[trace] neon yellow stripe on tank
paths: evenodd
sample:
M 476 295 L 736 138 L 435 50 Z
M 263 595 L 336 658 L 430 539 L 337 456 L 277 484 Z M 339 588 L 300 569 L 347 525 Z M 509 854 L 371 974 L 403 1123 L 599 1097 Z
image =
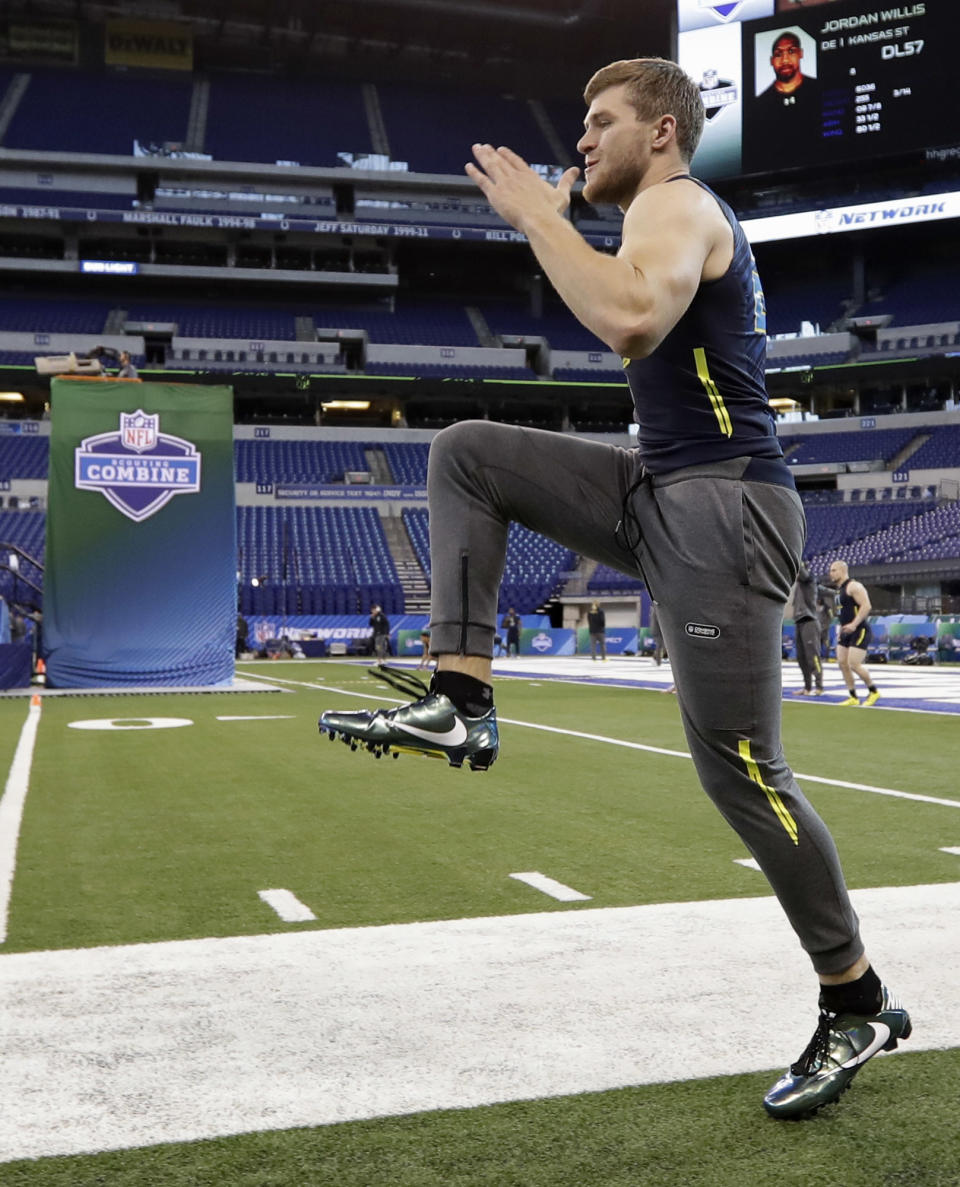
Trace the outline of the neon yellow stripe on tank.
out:
M 704 348 L 694 348 L 694 355 L 697 374 L 710 401 L 719 424 L 721 433 L 728 438 L 733 436 L 733 428 L 729 413 L 715 382 L 710 375 Z
M 750 779 L 763 790 L 779 820 L 795 845 L 799 845 L 798 827 L 795 820 L 783 802 L 778 792 L 764 783 L 758 765 L 751 755 L 750 741 L 746 739 L 740 739 L 738 746 L 740 756 L 744 762 Z

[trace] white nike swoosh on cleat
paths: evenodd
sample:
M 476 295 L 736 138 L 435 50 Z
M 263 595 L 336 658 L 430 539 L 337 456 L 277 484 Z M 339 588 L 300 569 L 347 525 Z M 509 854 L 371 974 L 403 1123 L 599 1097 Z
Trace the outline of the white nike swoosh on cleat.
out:
M 868 1023 L 874 1033 L 874 1037 L 870 1044 L 862 1051 L 841 1065 L 843 1069 L 853 1068 L 864 1062 L 884 1046 L 891 1036 L 891 1030 L 885 1023 Z
M 463 744 L 468 739 L 468 730 L 464 723 L 457 718 L 452 727 L 443 733 L 432 731 L 394 721 L 393 723 L 395 727 L 423 740 L 446 746 L 457 746 Z

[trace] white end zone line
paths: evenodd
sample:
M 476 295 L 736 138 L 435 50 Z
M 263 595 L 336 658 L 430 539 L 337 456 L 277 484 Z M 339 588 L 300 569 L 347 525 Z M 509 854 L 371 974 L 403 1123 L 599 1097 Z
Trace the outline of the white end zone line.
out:
M 137 1147 L 607 1090 L 632 1085 L 684 1081 L 781 1069 L 807 1043 L 815 1013 L 814 978 L 775 898 L 763 897 L 540 912 L 512 916 L 334 929 L 285 929 L 262 935 L 7 954 L 0 961 L 0 984 L 8 1051 L 0 1081 L 0 1162 Z M 955 1008 L 960 956 L 949 940 L 960 923 L 960 883 L 853 891 L 877 966 L 895 970 L 893 985 L 914 1015 L 915 1031 L 906 1051 L 960 1049 L 960 1014 Z M 670 1001 L 670 1026 L 640 1026 L 636 1020 L 660 1017 Z M 777 1027 L 770 1027 L 770 1000 L 777 1002 Z M 758 1097 L 748 1101 L 763 1126 Z
M 29 710 L 21 732 L 0 804 L 0 943 L 5 942 L 7 937 L 9 906 L 15 869 L 19 834 L 28 787 L 33 755 L 41 712 L 41 698 L 35 695 L 31 699 Z
M 672 757 L 691 759 L 690 753 L 641 743 L 536 723 L 500 717 L 500 723 L 520 726 L 526 728 Z M 794 772 L 796 779 L 801 783 L 815 783 L 891 797 L 960 809 L 960 800 L 947 799 L 860 783 L 802 773 Z M 375 692 L 361 692 L 301 681 L 286 680 L 271 676 L 265 678 L 277 680 L 281 683 L 297 685 L 339 695 L 398 704 L 407 703 L 399 698 L 385 697 Z

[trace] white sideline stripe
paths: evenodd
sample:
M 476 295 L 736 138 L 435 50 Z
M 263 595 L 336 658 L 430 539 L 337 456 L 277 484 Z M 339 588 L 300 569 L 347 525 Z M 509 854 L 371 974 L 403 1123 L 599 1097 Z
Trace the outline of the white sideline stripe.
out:
M 795 772 L 796 777 L 799 782 L 811 782 L 854 790 L 859 790 L 879 795 L 955 808 L 960 808 L 960 801 L 929 796 L 870 785 L 817 776 Z
M 941 847 L 941 851 L 953 855 L 960 856 L 960 847 Z
M 691 759 L 690 753 L 616 738 L 524 721 L 499 717 L 499 723 L 520 726 L 526 728 L 672 757 Z M 796 779 L 801 783 L 810 782 L 891 797 L 960 809 L 960 800 L 947 799 L 832 778 L 794 772 Z M 310 688 L 318 688 L 341 695 L 401 704 L 406 702 L 397 698 L 384 697 L 375 693 L 346 690 L 296 681 L 280 680 L 281 683 L 288 683 Z M 272 676 L 268 679 L 280 679 Z
M 302 922 L 316 920 L 317 916 L 290 891 L 286 889 L 267 889 L 258 892 L 259 898 L 272 908 L 283 921 L 290 922 Z
M 577 901 L 588 901 L 593 897 L 579 892 L 572 888 L 542 874 L 535 872 L 510 873 L 510 877 L 526 884 L 560 901 L 568 902 Z
M 105 1150 L 606 1090 L 626 1086 L 770 1071 L 770 1081 L 806 1046 L 816 1020 L 816 979 L 774 897 L 551 911 L 533 914 L 6 955 L 0 956 L 0 999 L 4 1000 L 5 1059 L 0 1084 L 0 1161 Z M 955 1005 L 960 972 L 960 883 L 853 891 L 873 962 L 911 1011 L 915 1030 L 904 1051 L 960 1047 L 960 1014 Z M 759 1096 L 748 1101 L 763 1124 Z
M 225 722 L 234 721 L 278 720 L 285 719 L 294 719 L 296 715 L 217 715 L 216 720 Z
M 25 801 L 28 789 L 33 755 L 41 712 L 40 698 L 31 703 L 21 731 L 0 804 L 0 944 L 7 940 L 9 907 L 15 870 L 19 835 Z
M 750 858 L 743 858 L 739 859 L 734 859 L 734 863 L 750 869 L 762 872 L 759 864 L 756 859 Z

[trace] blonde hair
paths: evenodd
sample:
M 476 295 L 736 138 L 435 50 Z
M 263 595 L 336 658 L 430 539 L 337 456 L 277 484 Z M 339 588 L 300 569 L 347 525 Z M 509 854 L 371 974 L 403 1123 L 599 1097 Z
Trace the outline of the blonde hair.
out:
M 704 122 L 704 105 L 697 85 L 676 63 L 662 58 L 642 58 L 613 62 L 597 71 L 588 82 L 584 91 L 584 100 L 589 105 L 598 94 L 614 86 L 626 86 L 628 102 L 636 109 L 638 120 L 653 120 L 664 114 L 674 115 L 677 125 L 676 140 L 682 159 L 689 164 L 700 140 Z

